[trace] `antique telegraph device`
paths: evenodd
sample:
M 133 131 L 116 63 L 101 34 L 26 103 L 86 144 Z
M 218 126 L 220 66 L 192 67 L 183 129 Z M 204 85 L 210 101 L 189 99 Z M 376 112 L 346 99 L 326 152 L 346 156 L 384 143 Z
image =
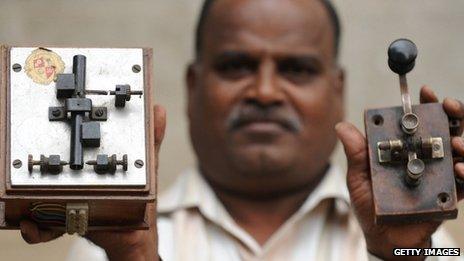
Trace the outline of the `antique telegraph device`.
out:
M 92 230 L 127 230 L 148 229 L 147 205 L 155 202 L 156 188 L 153 114 L 152 106 L 153 98 L 151 78 L 152 50 L 139 48 L 71 48 L 13 47 L 1 46 L 0 53 L 0 229 L 17 229 L 21 219 L 32 219 L 42 227 L 83 235 Z
M 444 110 L 442 104 L 436 103 L 412 105 L 407 83 L 406 75 L 414 68 L 417 55 L 417 49 L 414 43 L 406 39 L 399 39 L 391 44 L 388 51 L 388 64 L 392 71 L 399 75 L 402 103 L 402 107 L 366 110 L 365 115 L 365 124 L 369 150 L 370 166 L 376 218 L 378 224 L 389 222 L 415 222 L 435 220 L 453 219 L 457 217 L 457 200 L 451 144 L 451 137 L 458 135 L 460 122 L 454 119 L 449 119 Z

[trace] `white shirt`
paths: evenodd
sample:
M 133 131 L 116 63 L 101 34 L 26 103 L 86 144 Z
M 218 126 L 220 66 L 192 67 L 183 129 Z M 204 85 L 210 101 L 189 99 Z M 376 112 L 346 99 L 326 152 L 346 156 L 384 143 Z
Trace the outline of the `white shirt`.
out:
M 331 167 L 322 181 L 306 200 L 299 210 L 276 231 L 264 245 L 258 244 L 256 240 L 242 228 L 237 225 L 218 199 L 209 185 L 197 170 L 190 170 L 183 173 L 169 190 L 160 197 L 158 208 L 159 253 L 164 261 L 208 261 L 212 260 L 229 261 L 265 261 L 350 260 L 378 260 L 373 256 L 368 254 L 362 232 L 349 206 L 349 195 L 346 187 L 345 174 L 336 167 Z M 72 261 L 89 260 L 106 260 L 105 252 L 83 239 L 79 239 L 71 248 L 68 260 Z M 440 228 L 432 237 L 433 247 L 455 247 L 449 236 Z

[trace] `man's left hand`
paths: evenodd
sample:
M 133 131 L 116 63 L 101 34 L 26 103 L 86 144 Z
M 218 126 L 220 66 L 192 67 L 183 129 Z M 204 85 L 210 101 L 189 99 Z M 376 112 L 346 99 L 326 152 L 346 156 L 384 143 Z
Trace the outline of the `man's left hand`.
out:
M 339 123 L 336 127 L 337 134 L 343 144 L 348 163 L 347 182 L 352 206 L 366 238 L 367 247 L 369 252 L 381 258 L 389 259 L 393 259 L 393 248 L 425 248 L 431 246 L 431 236 L 441 224 L 441 222 L 428 222 L 416 224 L 396 225 L 376 225 L 374 221 L 375 214 L 371 184 L 367 144 L 365 137 L 356 127 L 349 123 Z M 454 99 L 448 98 L 444 100 L 443 105 L 445 111 L 449 117 L 464 120 L 464 107 L 462 103 Z M 420 99 L 422 103 L 433 103 L 438 102 L 438 98 L 430 88 L 424 86 L 421 90 Z M 452 139 L 452 147 L 462 158 L 464 155 L 464 140 L 460 137 L 456 137 Z M 456 177 L 464 179 L 464 163 L 456 163 L 454 167 Z M 464 199 L 464 192 L 458 189 L 458 200 Z M 463 125 L 461 124 L 460 134 L 462 134 Z

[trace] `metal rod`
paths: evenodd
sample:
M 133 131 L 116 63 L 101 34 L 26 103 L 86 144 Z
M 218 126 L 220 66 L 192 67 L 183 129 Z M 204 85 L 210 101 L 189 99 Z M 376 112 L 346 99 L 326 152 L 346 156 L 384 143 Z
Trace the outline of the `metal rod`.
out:
M 408 89 L 407 79 L 405 74 L 401 75 L 399 75 L 400 87 L 402 99 L 403 108 L 404 114 L 408 114 L 412 113 L 412 105 L 410 95 Z
M 71 113 L 71 134 L 70 157 L 70 168 L 74 170 L 79 170 L 83 169 L 84 165 L 83 154 L 83 147 L 81 139 L 82 135 L 82 125 L 85 113 L 79 112 Z M 75 93 L 74 97 L 85 98 L 86 92 L 85 88 L 86 76 L 86 57 L 82 55 L 75 55 L 73 58 L 73 72 L 75 76 Z
M 129 95 L 143 95 L 143 91 L 130 91 Z M 116 91 L 110 91 L 110 95 L 116 95 Z
M 75 93 L 77 97 L 81 98 L 85 98 L 85 94 L 86 70 L 86 57 L 82 55 L 75 55 L 73 58 L 73 72 L 75 76 L 75 80 L 76 86 Z
M 81 140 L 82 134 L 82 125 L 84 114 L 82 113 L 72 113 L 71 128 L 71 141 L 70 164 L 70 168 L 74 170 L 79 170 L 83 169 L 84 164 L 83 155 L 83 148 Z
M 92 95 L 108 95 L 108 92 L 107 91 L 99 90 L 87 90 L 86 89 L 85 94 Z

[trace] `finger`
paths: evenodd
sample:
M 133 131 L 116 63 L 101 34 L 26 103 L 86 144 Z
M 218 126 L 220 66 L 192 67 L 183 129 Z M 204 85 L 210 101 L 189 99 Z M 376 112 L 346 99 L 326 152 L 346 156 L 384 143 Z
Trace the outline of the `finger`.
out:
M 351 124 L 346 122 L 338 123 L 335 128 L 337 133 L 338 138 L 340 139 L 344 147 L 345 153 L 347 158 L 348 164 L 349 169 L 354 170 L 360 171 L 364 171 L 368 169 L 367 154 L 367 144 L 365 139 L 363 135 L 355 126 Z
M 157 152 L 158 152 L 162 142 L 164 138 L 166 126 L 166 113 L 165 108 L 159 105 L 155 105 L 154 108 L 154 113 L 155 143 L 155 148 Z
M 461 184 L 460 182 L 464 181 L 464 163 L 460 162 L 459 162 L 454 165 L 455 178 L 456 176 L 457 182 L 457 190 L 458 200 L 464 199 L 464 188 Z M 464 140 L 460 137 L 454 137 L 451 142 L 452 147 L 454 152 L 460 157 L 464 156 Z
M 464 163 L 460 162 L 460 163 L 455 164 L 454 168 L 455 170 L 455 175 L 456 177 L 462 179 L 460 180 L 464 180 Z
M 148 203 L 147 205 L 146 216 L 147 214 L 147 219 L 149 222 L 149 224 L 150 228 L 154 226 L 156 226 L 156 205 L 153 203 Z
M 47 230 L 42 230 L 38 228 L 37 224 L 34 223 L 30 221 L 24 220 L 20 222 L 20 226 L 21 234 L 23 238 L 26 242 L 30 244 L 34 244 L 51 241 L 63 235 L 63 233 L 62 232 Z
M 363 225 L 374 223 L 373 204 L 371 186 L 368 168 L 367 144 L 365 139 L 361 132 L 353 125 L 345 122 L 346 123 L 339 123 L 335 128 L 338 136 L 344 147 L 348 165 L 347 178 L 346 176 L 348 190 L 350 194 L 350 198 L 356 214 Z
M 350 123 L 344 122 L 337 124 L 335 128 L 338 137 L 342 143 L 345 150 L 346 158 L 348 162 L 348 166 L 349 170 L 356 171 L 365 171 L 368 169 L 367 154 L 367 145 L 366 140 L 363 135 L 355 126 Z
M 443 106 L 445 111 L 450 118 L 463 119 L 464 117 L 464 105 L 459 101 L 455 99 L 451 98 L 446 98 L 443 103 Z
M 455 172 L 455 176 L 457 179 L 464 180 L 464 163 L 460 162 L 462 163 L 459 163 L 455 164 L 454 168 Z M 464 199 L 464 187 L 457 182 L 457 187 L 456 185 L 457 191 L 458 202 L 459 201 L 463 199 Z
M 460 157 L 464 157 L 464 142 L 463 138 L 459 137 L 453 137 L 451 141 L 452 148 L 459 158 Z
M 421 88 L 420 93 L 420 103 L 436 103 L 439 101 L 437 96 L 431 88 L 425 85 Z

